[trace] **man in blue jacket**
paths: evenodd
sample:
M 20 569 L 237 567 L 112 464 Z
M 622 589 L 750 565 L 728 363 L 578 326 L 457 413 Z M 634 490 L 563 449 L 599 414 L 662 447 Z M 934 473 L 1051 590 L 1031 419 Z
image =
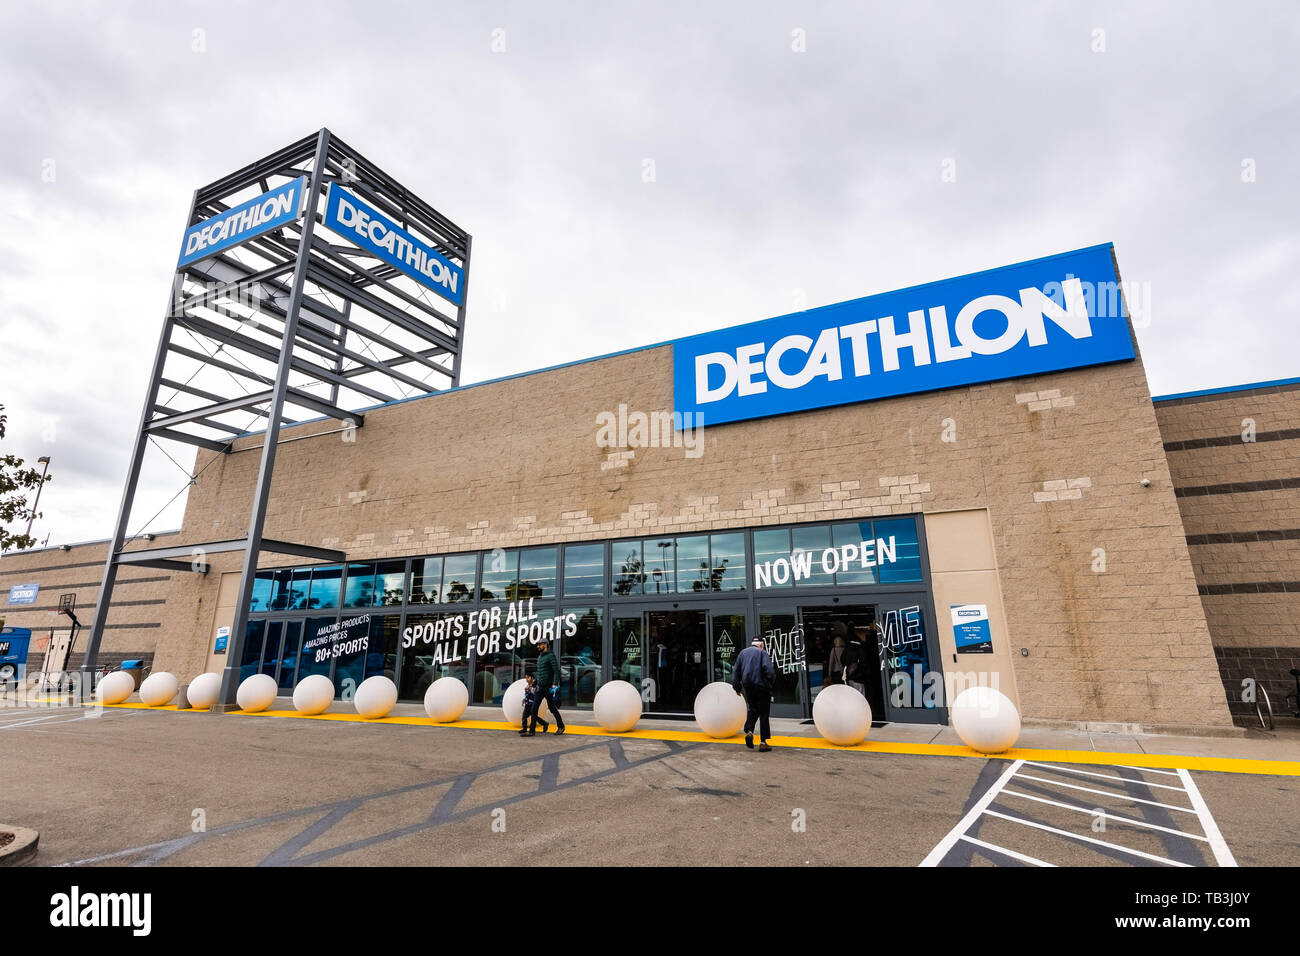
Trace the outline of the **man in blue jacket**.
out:
M 755 637 L 750 645 L 740 652 L 734 665 L 732 685 L 738 694 L 742 694 L 747 706 L 747 715 L 744 727 L 746 746 L 753 750 L 753 732 L 757 722 L 760 733 L 759 752 L 769 752 L 771 691 L 775 681 L 775 665 L 770 655 L 766 652 L 764 640 L 760 637 Z

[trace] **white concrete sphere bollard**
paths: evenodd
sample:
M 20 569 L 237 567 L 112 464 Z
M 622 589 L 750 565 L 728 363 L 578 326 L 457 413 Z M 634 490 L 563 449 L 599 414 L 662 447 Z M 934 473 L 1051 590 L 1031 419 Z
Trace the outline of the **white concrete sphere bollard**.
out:
M 314 674 L 303 678 L 296 686 L 293 693 L 293 702 L 296 710 L 305 715 L 318 715 L 325 712 L 333 701 L 335 693 L 334 685 L 328 676 L 323 674 Z
M 509 684 L 503 696 L 502 708 L 506 721 L 518 729 L 523 727 L 523 700 L 526 683 L 522 678 Z M 539 713 L 540 719 L 549 721 L 551 716 L 548 704 L 543 699 Z
M 118 704 L 124 702 L 135 690 L 135 682 L 131 674 L 120 670 L 109 673 L 101 680 L 97 689 L 97 695 L 104 704 Z
M 255 713 L 267 710 L 274 702 L 277 695 L 278 687 L 275 678 L 269 675 L 260 673 L 251 675 L 240 683 L 236 696 L 238 706 L 244 712 Z
M 950 719 L 954 730 L 966 745 L 982 753 L 992 754 L 1005 752 L 1014 746 L 1021 732 L 1020 716 L 1013 702 L 998 690 L 985 686 L 974 686 L 962 691 L 953 702 L 950 711 Z
M 743 697 L 735 692 L 732 686 L 725 682 L 713 682 L 702 688 L 694 699 L 694 718 L 705 734 L 713 738 L 722 739 L 733 737 L 741 731 L 745 721 L 747 710 Z
M 459 719 L 468 705 L 469 693 L 465 684 L 456 677 L 446 676 L 433 682 L 424 695 L 424 708 L 429 718 L 440 723 L 452 722 Z
M 221 674 L 210 672 L 206 672 L 195 677 L 187 689 L 186 696 L 190 707 L 196 709 L 207 709 L 217 703 L 220 694 L 221 680 Z
M 613 680 L 600 687 L 595 696 L 593 704 L 594 717 L 601 727 L 612 732 L 622 733 L 634 728 L 642 713 L 642 698 L 640 693 L 629 681 Z
M 852 687 L 844 684 L 835 684 L 822 689 L 814 699 L 813 712 L 814 724 L 823 738 L 837 745 L 850 746 L 858 744 L 865 740 L 871 728 L 872 715 L 870 705 L 864 696 Z
M 398 688 L 392 680 L 382 675 L 376 675 L 366 679 L 357 687 L 353 697 L 353 703 L 359 715 L 367 719 L 379 719 L 387 716 L 397 702 Z
M 177 678 L 169 672 L 162 671 L 152 674 L 143 681 L 139 690 L 139 695 L 142 702 L 148 706 L 154 707 L 163 706 L 171 702 L 175 697 L 180 687 Z

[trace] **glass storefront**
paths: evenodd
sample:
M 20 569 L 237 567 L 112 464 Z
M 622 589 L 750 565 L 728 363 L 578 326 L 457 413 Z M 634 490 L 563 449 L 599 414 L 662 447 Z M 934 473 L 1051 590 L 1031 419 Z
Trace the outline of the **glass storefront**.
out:
M 648 714 L 691 714 L 695 694 L 709 681 L 730 681 L 736 655 L 759 634 L 765 639 L 778 671 L 773 697 L 773 715 L 808 717 L 813 699 L 828 683 L 850 682 L 867 696 L 877 719 L 935 722 L 947 716 L 919 692 L 923 675 L 939 665 L 922 525 L 917 515 L 862 520 L 705 532 L 258 571 L 254 585 L 241 673 L 271 673 L 285 695 L 307 674 L 326 673 L 341 694 L 377 673 L 395 680 L 403 701 L 420 701 L 431 682 L 448 675 L 466 683 L 473 703 L 499 704 L 507 686 L 535 669 L 537 638 L 549 634 L 560 663 L 562 707 L 590 708 L 599 687 L 609 679 L 627 680 L 640 689 Z M 305 646 L 325 628 L 349 623 L 346 648 Z

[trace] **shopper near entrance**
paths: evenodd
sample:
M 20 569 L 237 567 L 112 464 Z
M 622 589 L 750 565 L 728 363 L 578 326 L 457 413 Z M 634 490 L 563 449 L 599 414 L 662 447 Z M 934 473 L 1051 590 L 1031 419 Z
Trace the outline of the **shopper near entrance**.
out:
M 835 636 L 833 643 L 833 647 L 827 659 L 824 669 L 826 686 L 844 683 L 846 650 L 845 639 L 841 636 Z
M 845 649 L 845 660 L 844 682 L 856 690 L 865 697 L 868 661 L 866 648 L 856 628 L 851 631 L 851 639 Z M 836 621 L 835 628 L 837 639 L 850 633 L 846 625 Z
M 539 693 L 534 675 L 526 675 L 523 703 L 523 719 L 521 725 L 520 736 L 532 736 L 536 734 L 529 729 L 530 717 L 535 723 L 539 720 L 542 725 L 542 734 L 546 733 L 550 724 L 538 715 L 539 703 Z
M 548 705 L 557 727 L 556 736 L 564 735 L 566 729 L 558 705 L 558 696 L 560 677 L 560 670 L 557 658 L 550 649 L 549 642 L 543 641 L 538 643 L 539 655 L 535 676 L 537 691 L 536 704 L 529 729 L 531 737 L 538 720 L 538 712 L 543 702 Z
M 746 703 L 747 713 L 744 729 L 746 746 L 753 750 L 753 732 L 757 722 L 760 734 L 760 753 L 772 750 L 768 743 L 771 735 L 770 722 L 771 692 L 775 681 L 775 664 L 765 649 L 765 641 L 760 637 L 755 637 L 749 646 L 740 652 L 735 662 L 732 685 L 738 694 L 742 695 Z

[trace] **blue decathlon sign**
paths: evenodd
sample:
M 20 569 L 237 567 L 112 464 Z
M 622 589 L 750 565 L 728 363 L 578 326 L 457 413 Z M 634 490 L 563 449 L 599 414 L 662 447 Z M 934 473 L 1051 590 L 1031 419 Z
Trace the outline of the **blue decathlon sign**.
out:
M 331 183 L 327 199 L 324 225 L 459 306 L 463 299 L 463 270 L 438 253 L 433 247 L 417 238 L 338 183 Z
M 26 584 L 17 584 L 10 587 L 7 601 L 8 605 L 34 604 L 39 592 L 39 583 L 28 583 Z
M 1110 243 L 1045 258 L 680 339 L 673 342 L 675 412 L 701 416 L 691 420 L 715 424 L 1132 359 L 1136 356 L 1124 312 Z
M 189 227 L 185 232 L 178 264 L 179 268 L 244 242 L 295 220 L 300 213 L 306 182 L 305 177 L 299 177 L 240 205 Z

